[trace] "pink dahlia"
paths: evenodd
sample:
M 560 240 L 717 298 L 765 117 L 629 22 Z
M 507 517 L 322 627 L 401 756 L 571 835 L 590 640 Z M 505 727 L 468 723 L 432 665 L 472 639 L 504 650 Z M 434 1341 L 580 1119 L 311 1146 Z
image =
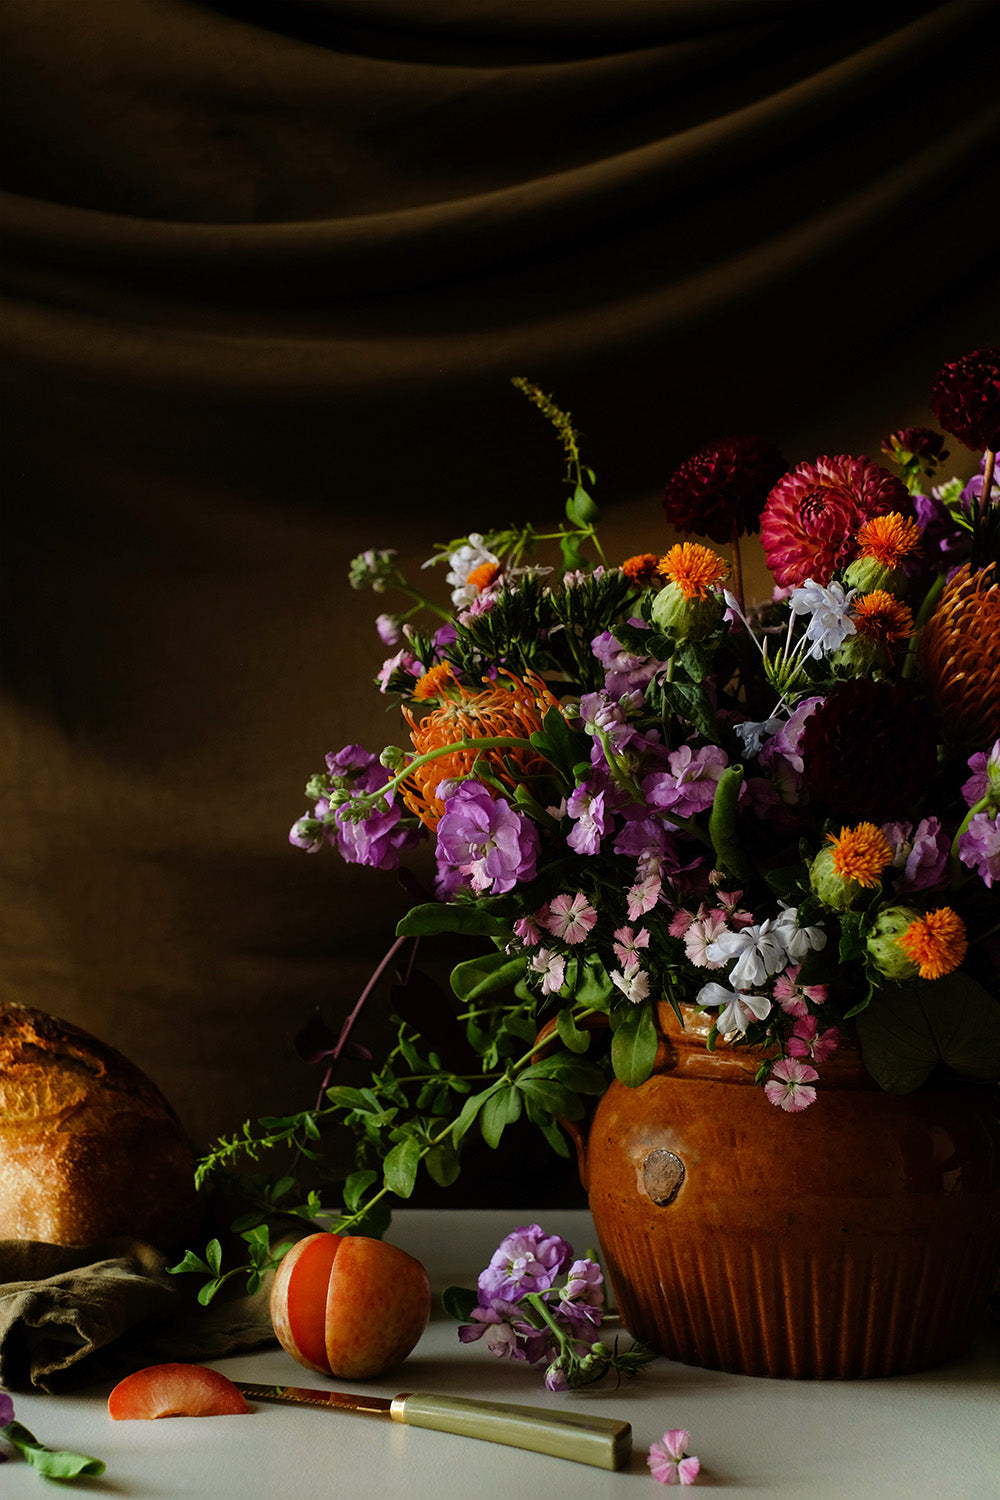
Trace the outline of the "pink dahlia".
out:
M 745 534 L 757 531 L 764 502 L 770 490 L 787 467 L 778 449 L 769 441 L 753 435 L 739 435 L 702 449 L 686 460 L 667 482 L 663 499 L 666 520 L 682 533 L 706 536 L 718 542 L 730 541 L 734 533 Z
M 976 350 L 943 366 L 934 379 L 930 396 L 931 409 L 941 425 L 967 447 L 976 450 L 990 449 L 996 451 L 1000 444 L 1000 349 Z
M 810 579 L 825 586 L 839 568 L 851 561 L 856 549 L 855 539 L 858 528 L 873 517 L 895 511 L 909 518 L 914 510 L 905 484 L 868 458 L 845 456 L 819 457 L 815 463 L 803 463 L 779 481 L 765 503 L 761 523 L 761 538 L 767 562 L 780 588 L 800 586 Z

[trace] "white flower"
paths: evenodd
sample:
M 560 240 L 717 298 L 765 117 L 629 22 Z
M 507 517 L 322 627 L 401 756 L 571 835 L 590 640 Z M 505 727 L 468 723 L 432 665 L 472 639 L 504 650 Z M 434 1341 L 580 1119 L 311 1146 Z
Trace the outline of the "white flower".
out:
M 826 946 L 827 935 L 821 926 L 805 927 L 798 926 L 798 908 L 784 907 L 772 925 L 773 932 L 779 936 L 784 946 L 788 960 L 792 962 L 801 962 L 811 950 L 819 950 Z
M 722 933 L 705 951 L 710 964 L 723 965 L 733 958 L 737 960 L 728 976 L 735 990 L 741 991 L 762 983 L 768 977 L 780 971 L 788 961 L 784 938 L 770 918 L 761 923 L 749 925 L 738 931 Z
M 626 999 L 635 1004 L 639 1004 L 648 997 L 650 989 L 649 975 L 635 963 L 631 962 L 623 965 L 623 971 L 617 970 L 611 972 L 610 977 L 612 981 L 623 993 Z
M 727 989 L 717 982 L 710 982 L 699 991 L 696 998 L 697 1004 L 705 1008 L 722 1007 L 717 1024 L 719 1032 L 725 1037 L 736 1033 L 743 1034 L 753 1019 L 764 1020 L 771 1011 L 771 1001 L 766 997 Z
M 544 947 L 533 954 L 531 961 L 531 968 L 542 976 L 542 995 L 558 993 L 565 979 L 566 958 Z
M 485 564 L 492 565 L 499 569 L 501 559 L 485 548 L 483 536 L 479 533 L 472 533 L 465 544 L 449 555 L 450 570 L 446 577 L 447 583 L 452 586 L 452 601 L 456 608 L 469 605 L 478 597 L 480 590 L 475 585 L 469 586 L 468 579 L 473 572 Z
M 846 595 L 840 583 L 831 582 L 826 588 L 809 578 L 804 585 L 792 589 L 789 602 L 792 614 L 809 614 L 811 618 L 805 632 L 806 638 L 813 643 L 813 655 L 827 654 L 839 648 L 847 638 L 856 632 L 856 626 L 850 614 L 850 605 L 856 591 L 851 589 Z

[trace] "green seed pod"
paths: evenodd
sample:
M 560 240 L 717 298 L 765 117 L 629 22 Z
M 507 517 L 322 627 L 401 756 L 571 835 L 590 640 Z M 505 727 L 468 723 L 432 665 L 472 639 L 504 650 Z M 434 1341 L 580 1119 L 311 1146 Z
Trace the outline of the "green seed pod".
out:
M 916 977 L 919 971 L 916 963 L 912 961 L 898 943 L 898 939 L 921 914 L 913 907 L 898 905 L 885 908 L 879 915 L 867 939 L 867 952 L 875 968 L 886 977 L 895 981 L 902 981 Z
M 857 881 L 843 879 L 836 870 L 833 861 L 833 850 L 825 846 L 815 857 L 810 867 L 810 882 L 812 890 L 825 906 L 840 912 L 849 910 L 864 892 L 864 887 Z

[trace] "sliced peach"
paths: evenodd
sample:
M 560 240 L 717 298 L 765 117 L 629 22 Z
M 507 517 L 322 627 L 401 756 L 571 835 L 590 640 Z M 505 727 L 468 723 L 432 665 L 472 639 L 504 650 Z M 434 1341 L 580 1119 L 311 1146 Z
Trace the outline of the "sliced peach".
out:
M 185 1363 L 163 1363 L 140 1370 L 124 1378 L 112 1391 L 107 1402 L 109 1414 L 113 1420 L 148 1419 L 176 1416 L 212 1416 L 250 1413 L 250 1408 L 242 1394 L 227 1377 L 209 1368 Z
M 412 1351 L 427 1325 L 430 1312 L 430 1285 L 425 1269 L 413 1256 L 386 1242 L 365 1237 L 342 1237 L 324 1232 L 300 1240 L 279 1264 L 271 1294 L 271 1317 L 276 1337 L 289 1354 L 307 1368 L 344 1378 L 360 1379 L 376 1377 L 397 1365 Z

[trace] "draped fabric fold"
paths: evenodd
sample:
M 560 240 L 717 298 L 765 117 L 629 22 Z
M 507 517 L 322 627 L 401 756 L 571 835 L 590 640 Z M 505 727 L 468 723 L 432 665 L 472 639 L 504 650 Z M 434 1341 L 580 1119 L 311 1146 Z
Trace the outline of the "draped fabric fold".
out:
M 517 406 L 508 378 L 526 374 L 575 413 L 622 553 L 664 541 L 655 497 L 670 469 L 701 443 L 731 430 L 764 429 L 796 461 L 919 417 L 937 364 L 997 335 L 1000 121 L 994 78 L 997 10 L 991 0 L 871 0 L 863 7 L 798 0 L 284 0 L 8 0 L 4 28 L 3 314 L 7 489 L 5 614 L 7 981 L 16 999 L 58 1011 L 117 1045 L 155 1077 L 200 1139 L 250 1113 L 295 1106 L 303 1084 L 280 1045 L 317 1002 L 343 1011 L 390 934 L 402 898 L 377 876 L 307 859 L 284 843 L 306 775 L 343 742 L 393 738 L 370 682 L 381 658 L 367 606 L 340 586 L 350 556 L 367 545 L 398 546 L 419 561 L 442 536 L 560 508 L 559 454 L 536 414 Z

